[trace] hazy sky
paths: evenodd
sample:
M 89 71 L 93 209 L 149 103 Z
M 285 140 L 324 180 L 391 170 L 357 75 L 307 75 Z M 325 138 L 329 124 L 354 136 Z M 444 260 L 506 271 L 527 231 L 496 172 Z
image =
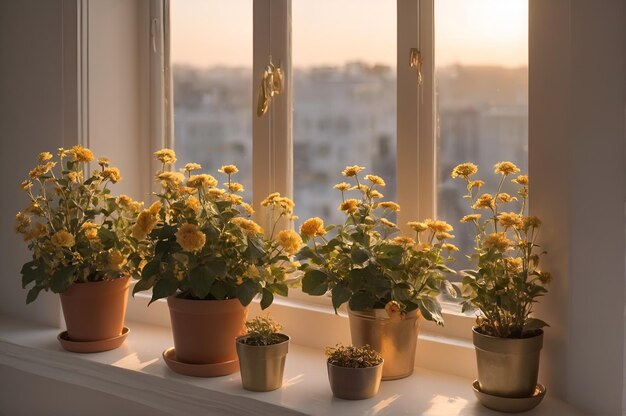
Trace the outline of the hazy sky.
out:
M 292 0 L 292 17 L 293 65 L 297 67 L 317 65 L 340 65 L 349 61 L 359 60 L 371 63 L 396 64 L 396 0 Z M 444 65 L 454 63 L 517 66 L 527 64 L 528 12 L 528 0 L 435 0 L 436 48 L 437 65 Z M 223 65 L 230 66 L 250 66 L 252 59 L 252 0 L 171 0 L 172 58 L 174 62 L 203 66 Z

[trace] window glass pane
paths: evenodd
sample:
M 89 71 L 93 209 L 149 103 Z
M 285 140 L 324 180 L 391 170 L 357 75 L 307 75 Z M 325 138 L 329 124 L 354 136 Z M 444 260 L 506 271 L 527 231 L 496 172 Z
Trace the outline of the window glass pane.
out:
M 369 173 L 382 176 L 388 185 L 381 191 L 387 200 L 395 200 L 396 195 L 396 2 L 392 0 L 299 0 L 292 3 L 294 106 L 294 192 L 300 221 L 313 216 L 322 217 L 326 223 L 343 223 L 345 216 L 337 209 L 341 199 L 340 192 L 332 188 L 334 184 L 347 180 L 340 174 L 346 165 L 359 165 L 368 168 L 361 175 Z
M 461 249 L 453 268 L 466 269 L 471 266 L 464 256 L 472 251 L 473 243 L 473 224 L 459 224 L 459 218 L 472 212 L 468 201 L 461 197 L 467 193 L 464 181 L 450 178 L 451 169 L 461 162 L 473 162 L 479 166 L 478 179 L 483 179 L 488 185 L 480 191 L 494 193 L 497 185 L 492 166 L 499 161 L 510 160 L 527 173 L 528 126 L 528 0 L 435 0 L 436 101 L 438 112 L 438 217 L 451 223 L 455 228 L 456 242 Z M 508 182 L 503 190 L 514 195 L 517 189 Z
M 218 177 L 217 169 L 224 164 L 236 164 L 240 171 L 235 177 L 247 189 L 243 196 L 249 200 L 252 194 L 252 100 L 252 0 L 219 1 L 215 0 L 170 0 L 171 60 L 173 78 L 175 150 L 178 158 L 177 167 L 183 167 L 185 163 L 192 161 L 202 164 L 203 170 Z

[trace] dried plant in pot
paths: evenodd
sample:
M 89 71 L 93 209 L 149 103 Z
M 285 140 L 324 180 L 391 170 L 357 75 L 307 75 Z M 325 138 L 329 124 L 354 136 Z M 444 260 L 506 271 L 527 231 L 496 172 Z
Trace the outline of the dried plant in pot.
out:
M 376 395 L 378 392 L 383 373 L 384 363 L 382 356 L 368 345 L 361 347 L 350 346 L 346 347 L 340 344 L 334 347 L 328 347 L 325 352 L 327 357 L 327 368 L 330 385 L 334 396 L 342 399 L 353 400 L 358 400 L 370 398 Z
M 462 293 L 464 298 L 463 311 L 478 310 L 477 324 L 473 329 L 473 338 L 476 349 L 478 368 L 478 387 L 481 393 L 497 397 L 532 400 L 542 390 L 545 395 L 545 388 L 537 384 L 540 352 L 543 342 L 543 327 L 548 326 L 545 322 L 532 316 L 533 306 L 547 291 L 545 287 L 550 279 L 550 274 L 539 269 L 540 252 L 536 240 L 541 222 L 537 217 L 525 215 L 528 193 L 529 176 L 519 175 L 520 169 L 511 162 L 499 162 L 493 168 L 499 178 L 497 187 L 493 194 L 480 192 L 486 182 L 473 178 L 479 169 L 471 163 L 465 163 L 453 168 L 452 176 L 466 180 L 468 193 L 465 198 L 470 201 L 473 212 L 460 219 L 475 230 L 475 249 L 471 257 L 478 269 L 464 272 Z M 516 197 L 504 192 L 507 185 L 517 187 Z
M 282 386 L 285 362 L 290 340 L 289 336 L 280 333 L 281 326 L 268 317 L 257 317 L 246 322 L 247 334 L 236 339 L 236 347 L 238 356 L 243 387 L 248 390 L 262 392 L 276 390 Z
M 108 187 L 122 180 L 119 169 L 110 166 L 107 158 L 98 159 L 98 167 L 89 166 L 95 157 L 90 150 L 78 145 L 70 149 L 59 149 L 56 157 L 48 152 L 39 153 L 38 164 L 29 173 L 29 178 L 20 185 L 30 199 L 30 205 L 16 216 L 16 231 L 22 235 L 32 253 L 32 260 L 26 263 L 21 270 L 23 287 L 31 286 L 26 299 L 27 303 L 33 302 L 43 290 L 59 293 L 68 331 L 58 335 L 63 348 L 78 352 L 96 352 L 111 349 L 121 345 L 129 331 L 124 324 L 130 276 L 134 274 L 140 261 L 137 251 L 137 241 L 131 234 L 131 229 L 141 205 L 125 195 L 114 197 Z
M 244 187 L 233 179 L 238 170 L 233 164 L 218 169 L 225 179 L 224 187 L 218 186 L 218 180 L 209 174 L 197 173 L 201 166 L 190 162 L 179 173 L 171 170 L 176 158 L 172 149 L 162 149 L 155 154 L 163 166 L 156 178 L 162 188 L 158 194 L 159 200 L 139 214 L 133 233 L 141 242 L 141 253 L 146 263 L 134 288 L 134 293 L 152 288 L 152 302 L 167 297 L 175 347 L 164 351 L 164 360 L 176 372 L 197 376 L 218 376 L 237 372 L 238 366 L 235 339 L 244 333 L 248 306 L 255 296 L 261 295 L 261 307 L 265 310 L 272 302 L 275 294 L 286 296 L 288 291 L 286 275 L 293 269 L 290 255 L 299 249 L 302 240 L 293 230 L 283 230 L 277 233 L 277 238 L 266 237 L 260 226 L 251 219 L 252 207 L 239 195 Z M 276 194 L 266 204 L 275 215 L 277 221 L 291 217 L 293 202 Z
M 365 168 L 358 166 L 349 166 L 341 173 L 355 182 L 353 186 L 345 182 L 334 185 L 343 198 L 339 208 L 347 216 L 344 224 L 325 227 L 321 218 L 312 218 L 305 221 L 300 228 L 301 236 L 308 245 L 301 249 L 298 256 L 305 263 L 300 267 L 303 272 L 302 290 L 311 295 L 320 296 L 330 292 L 335 310 L 347 302 L 353 345 L 360 346 L 368 344 L 381 353 L 385 361 L 383 380 L 397 379 L 409 376 L 413 371 L 420 316 L 443 325 L 440 305 L 436 297 L 443 291 L 455 297 L 458 291 L 444 277 L 450 270 L 444 263 L 450 259 L 449 253 L 458 249 L 450 243 L 452 226 L 442 221 L 432 220 L 408 222 L 407 227 L 412 230 L 413 237 L 399 235 L 399 229 L 389 218 L 401 208 L 393 201 L 382 201 L 385 181 L 376 175 L 366 175 L 362 180 L 358 173 Z

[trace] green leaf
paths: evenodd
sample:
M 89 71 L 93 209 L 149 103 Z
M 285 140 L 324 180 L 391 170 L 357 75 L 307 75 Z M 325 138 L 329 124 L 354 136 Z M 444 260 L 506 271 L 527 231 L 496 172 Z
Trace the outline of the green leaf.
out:
M 226 263 L 223 259 L 217 258 L 207 260 L 206 267 L 214 277 L 224 277 L 226 273 L 227 269 Z
M 544 327 L 549 326 L 547 323 L 542 320 L 534 318 L 528 318 L 524 324 L 523 333 L 535 331 Z
M 221 300 L 225 298 L 227 292 L 224 281 L 216 281 L 213 285 L 210 292 L 212 296 L 216 299 Z
M 332 302 L 335 313 L 339 307 L 350 299 L 352 292 L 349 288 L 342 284 L 335 286 L 332 290 Z
M 361 264 L 366 261 L 370 259 L 369 254 L 366 250 L 360 249 L 355 246 L 353 246 L 353 248 L 351 252 L 351 259 L 354 264 Z
M 309 247 L 304 245 L 296 255 L 296 260 L 311 260 L 312 263 L 318 265 L 324 264 L 323 258 L 319 256 L 316 252 Z
M 260 258 L 265 254 L 263 249 L 257 245 L 253 239 L 248 239 L 248 245 L 244 253 L 245 258 L 249 261 L 254 263 L 256 260 Z
M 112 248 L 117 238 L 116 234 L 110 230 L 104 227 L 100 227 L 98 230 L 98 236 L 100 240 L 103 245 L 105 250 Z
M 305 272 L 304 276 L 302 280 L 302 290 L 306 293 L 315 296 L 320 296 L 325 294 L 328 290 L 328 276 L 323 272 L 319 270 L 310 270 Z
M 272 304 L 274 297 L 273 293 L 267 288 L 263 288 L 263 292 L 262 297 L 260 304 L 260 305 L 263 310 L 270 306 Z
M 153 294 L 152 298 L 150 302 L 151 303 L 159 299 L 167 297 L 175 294 L 178 288 L 179 284 L 178 280 L 170 273 L 167 273 L 157 281 L 153 288 Z
M 193 295 L 200 299 L 204 299 L 209 294 L 214 281 L 215 281 L 215 275 L 212 274 L 210 268 L 203 266 L 198 267 L 190 271 L 190 284 Z
M 138 292 L 147 290 L 151 288 L 153 286 L 156 279 L 156 276 L 152 275 L 154 276 L 152 276 L 148 278 L 143 278 L 137 281 L 135 284 L 133 288 L 133 293 L 132 291 L 133 296 Z
M 260 291 L 260 285 L 257 283 L 249 279 L 244 279 L 243 283 L 237 286 L 237 297 L 240 301 L 243 306 L 247 306 Z
M 288 296 L 288 287 L 286 284 L 282 283 L 274 283 L 269 285 L 270 289 L 275 293 L 281 296 Z
M 375 299 L 370 293 L 364 292 L 358 292 L 353 294 L 349 301 L 349 305 L 350 309 L 358 311 L 363 310 L 369 309 L 373 307 L 375 303 Z
M 142 279 L 147 279 L 158 274 L 160 271 L 160 266 L 161 262 L 159 258 L 152 260 L 146 264 L 143 268 L 141 273 Z
M 443 326 L 443 319 L 441 313 L 441 306 L 436 299 L 426 297 L 422 299 L 418 300 L 418 306 L 422 314 L 426 320 L 434 321 L 438 325 Z
M 26 299 L 26 304 L 30 304 L 31 303 L 36 299 L 43 288 L 43 286 L 36 285 L 28 291 Z
M 447 280 L 443 280 L 442 283 L 443 288 L 447 294 L 451 297 L 456 298 L 458 295 L 458 288 L 452 284 L 452 283 Z
M 68 289 L 71 284 L 72 284 L 74 275 L 74 267 L 68 266 L 55 271 L 50 280 L 50 289 L 55 293 L 61 293 Z

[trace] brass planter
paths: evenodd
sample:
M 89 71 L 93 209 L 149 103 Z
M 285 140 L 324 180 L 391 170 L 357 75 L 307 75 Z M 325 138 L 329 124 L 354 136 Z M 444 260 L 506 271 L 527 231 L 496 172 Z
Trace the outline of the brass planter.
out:
M 543 331 L 534 337 L 517 339 L 509 338 L 501 338 L 484 335 L 478 332 L 477 327 L 473 327 L 473 341 L 476 351 L 479 387 L 481 392 L 495 396 L 515 398 L 525 398 L 533 396 L 537 385 L 540 353 L 543 343 Z
M 376 395 L 379 389 L 385 363 L 384 361 L 376 366 L 361 368 L 351 368 L 334 365 L 327 361 L 327 367 L 330 386 L 334 396 L 338 398 L 350 400 L 358 400 L 370 398 Z
M 413 373 L 414 367 L 416 346 L 419 327 L 419 315 L 417 309 L 405 314 L 402 319 L 396 321 L 389 319 L 384 309 L 375 309 L 363 311 L 353 311 L 348 308 L 352 344 L 358 347 L 368 344 L 382 355 L 385 362 L 381 380 L 393 380 L 407 377 Z
M 265 346 L 257 346 L 245 344 L 243 341 L 247 336 L 241 336 L 236 339 L 236 347 L 239 360 L 242 383 L 244 388 L 248 390 L 264 392 L 279 389 L 282 385 L 285 362 L 289 344 L 290 337 L 283 334 L 278 334 L 285 339 L 281 343 Z

